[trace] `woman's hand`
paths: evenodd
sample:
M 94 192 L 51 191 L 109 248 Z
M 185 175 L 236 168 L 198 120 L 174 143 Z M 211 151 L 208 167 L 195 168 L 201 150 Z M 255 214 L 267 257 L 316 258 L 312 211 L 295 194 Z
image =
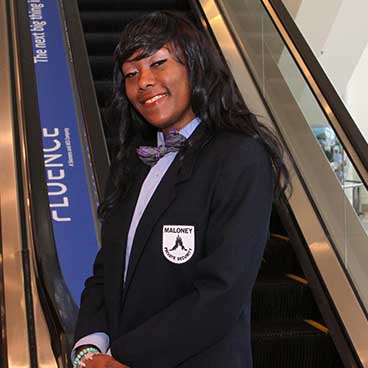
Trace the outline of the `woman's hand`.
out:
M 129 368 L 129 367 L 121 363 L 116 360 L 111 356 L 106 354 L 96 354 L 89 360 L 83 360 L 84 365 L 85 363 L 85 368 Z

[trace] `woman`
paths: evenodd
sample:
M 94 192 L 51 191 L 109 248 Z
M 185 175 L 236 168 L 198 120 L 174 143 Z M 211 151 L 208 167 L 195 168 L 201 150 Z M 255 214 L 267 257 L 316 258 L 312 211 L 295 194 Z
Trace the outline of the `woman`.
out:
M 239 98 L 228 71 L 207 39 L 187 20 L 169 12 L 156 12 L 133 21 L 126 28 L 117 47 L 113 99 L 110 120 L 120 128 L 105 201 L 100 206 L 99 213 L 102 220 L 102 247 L 96 258 L 93 276 L 86 281 L 76 331 L 75 366 L 100 367 L 124 367 L 243 368 L 252 366 L 250 339 L 250 311 L 251 295 L 267 238 L 273 195 L 283 193 L 289 176 L 282 161 L 280 145 L 274 135 L 251 114 Z

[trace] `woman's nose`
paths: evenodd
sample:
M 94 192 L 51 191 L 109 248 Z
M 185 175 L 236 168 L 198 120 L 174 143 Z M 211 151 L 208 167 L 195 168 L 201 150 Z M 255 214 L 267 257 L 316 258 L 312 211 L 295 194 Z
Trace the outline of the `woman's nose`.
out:
M 153 86 L 155 83 L 155 77 L 150 68 L 145 68 L 140 71 L 138 83 L 140 89 L 144 89 L 148 87 Z

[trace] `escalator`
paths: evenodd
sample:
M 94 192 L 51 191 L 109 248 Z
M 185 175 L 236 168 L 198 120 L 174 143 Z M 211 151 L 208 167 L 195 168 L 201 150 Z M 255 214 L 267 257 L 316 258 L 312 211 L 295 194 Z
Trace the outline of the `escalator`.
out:
M 336 274 L 325 276 L 321 262 L 313 253 L 313 247 L 325 240 L 324 231 L 329 230 L 328 216 L 317 209 L 313 192 L 313 182 L 299 180 L 309 175 L 300 168 L 301 153 L 288 148 L 297 178 L 293 179 L 294 195 L 290 202 L 283 201 L 274 208 L 272 216 L 271 233 L 253 295 L 252 318 L 252 342 L 255 367 L 358 367 L 367 364 L 355 350 L 360 341 L 350 334 L 328 280 Z M 275 107 L 282 89 L 286 97 L 291 92 L 280 84 L 277 71 L 265 68 L 267 60 L 252 29 L 245 29 L 250 35 L 248 45 L 239 37 L 240 29 L 251 27 L 259 21 L 263 30 L 271 26 L 264 21 L 265 16 L 256 1 L 245 1 L 239 12 L 239 2 L 183 1 L 155 1 L 79 0 L 78 4 L 96 95 L 92 87 L 84 46 L 76 36 L 81 36 L 76 2 L 66 2 L 58 8 L 65 16 L 65 29 L 70 38 L 67 42 L 75 72 L 74 93 L 80 91 L 80 113 L 88 123 L 81 134 L 86 136 L 81 140 L 88 148 L 84 154 L 91 162 L 93 182 L 88 188 L 92 198 L 101 196 L 108 163 L 101 126 L 103 121 L 108 146 L 113 147 L 113 133 L 105 122 L 111 92 L 113 63 L 112 55 L 119 38 L 119 33 L 127 22 L 145 12 L 162 9 L 179 11 L 207 30 L 226 60 L 230 65 L 239 88 L 252 111 L 272 121 L 280 119 Z M 31 210 L 27 218 L 19 225 L 21 237 L 28 245 L 21 250 L 23 257 L 17 259 L 22 278 L 16 282 L 25 285 L 22 292 L 27 312 L 17 326 L 29 333 L 21 348 L 30 359 L 15 359 L 17 345 L 9 321 L 11 307 L 8 281 L 12 276 L 4 265 L 4 297 L 8 304 L 0 297 L 2 305 L 3 346 L 9 346 L 2 356 L 1 366 L 42 366 L 46 362 L 51 366 L 67 366 L 73 319 L 64 316 L 75 313 L 75 303 L 62 279 L 56 289 L 53 281 L 63 276 L 52 265 L 57 256 L 49 244 L 43 248 L 39 244 L 54 242 L 51 223 L 46 218 L 45 191 L 34 195 L 37 180 L 43 175 L 39 171 L 31 180 L 31 185 L 19 191 L 20 186 L 12 183 L 18 190 L 14 200 L 23 203 L 18 210 L 27 212 L 27 195 L 33 205 L 37 202 L 42 211 Z M 287 148 L 294 142 L 288 130 L 292 130 L 287 121 L 285 125 L 277 128 Z M 274 36 L 266 32 L 262 35 L 272 38 L 271 55 L 279 60 L 284 50 L 274 40 Z M 0 193 L 0 229 L 4 229 L 6 209 L 4 205 L 4 186 Z M 20 127 L 15 135 L 26 140 L 31 136 L 24 121 L 24 133 Z M 257 85 L 257 75 L 271 73 L 271 78 Z M 18 182 L 26 182 L 27 170 L 18 170 Z M 26 12 L 21 6 L 15 6 L 13 12 L 25 16 Z M 42 230 L 31 232 L 33 218 L 38 218 L 37 226 Z M 37 108 L 33 105 L 17 112 L 19 116 Z M 41 149 L 41 139 L 32 134 L 37 143 L 33 151 Z M 233 37 L 232 47 L 226 47 L 226 37 Z M 287 103 L 287 113 L 295 112 L 295 107 Z M 0 245 L 9 243 L 1 232 Z M 232 48 L 241 50 L 241 57 L 236 56 Z M 326 244 L 335 239 L 330 231 Z M 4 13 L 12 7 L 4 1 Z M 306 133 L 301 139 L 313 138 L 313 134 Z M 346 200 L 340 198 L 346 215 Z M 22 98 L 26 101 L 32 95 L 28 92 Z M 318 168 L 326 170 L 326 164 L 322 163 Z M 256 70 L 262 60 L 263 70 Z M 324 154 L 317 149 L 320 161 Z M 364 337 L 367 332 L 361 323 Z M 218 24 L 223 16 L 223 25 Z M 11 255 L 20 253 L 12 250 Z M 253 66 L 246 56 L 253 60 Z M 301 210 L 298 198 L 303 204 Z M 15 104 L 11 98 L 8 103 Z M 3 252 L 4 261 L 8 261 Z

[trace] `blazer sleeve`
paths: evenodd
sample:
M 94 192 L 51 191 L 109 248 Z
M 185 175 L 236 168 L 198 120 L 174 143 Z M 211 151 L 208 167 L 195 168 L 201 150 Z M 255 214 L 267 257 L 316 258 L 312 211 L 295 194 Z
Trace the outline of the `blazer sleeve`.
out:
M 85 281 L 85 287 L 82 293 L 80 307 L 75 332 L 74 341 L 76 342 L 83 337 L 98 332 L 102 332 L 108 335 L 104 298 L 103 255 L 103 246 L 99 251 L 96 257 L 93 269 L 93 275 Z
M 86 280 L 84 289 L 82 293 L 80 306 L 74 337 L 74 344 L 83 337 L 95 333 L 104 333 L 108 336 L 108 330 L 106 318 L 106 314 L 104 296 L 104 246 L 98 251 L 93 268 L 93 275 Z M 111 175 L 106 182 L 105 198 L 114 188 Z M 102 226 L 102 234 L 104 230 L 104 226 Z
M 229 154 L 218 180 L 212 203 L 212 209 L 206 234 L 206 256 L 198 262 L 198 276 L 193 284 L 192 291 L 146 321 L 135 329 L 121 336 L 111 344 L 112 356 L 131 367 L 158 367 L 165 368 L 174 367 L 222 339 L 237 323 L 241 314 L 246 310 L 250 303 L 252 290 L 260 264 L 268 234 L 269 220 L 272 206 L 273 178 L 269 156 L 261 144 L 254 140 L 242 145 Z

